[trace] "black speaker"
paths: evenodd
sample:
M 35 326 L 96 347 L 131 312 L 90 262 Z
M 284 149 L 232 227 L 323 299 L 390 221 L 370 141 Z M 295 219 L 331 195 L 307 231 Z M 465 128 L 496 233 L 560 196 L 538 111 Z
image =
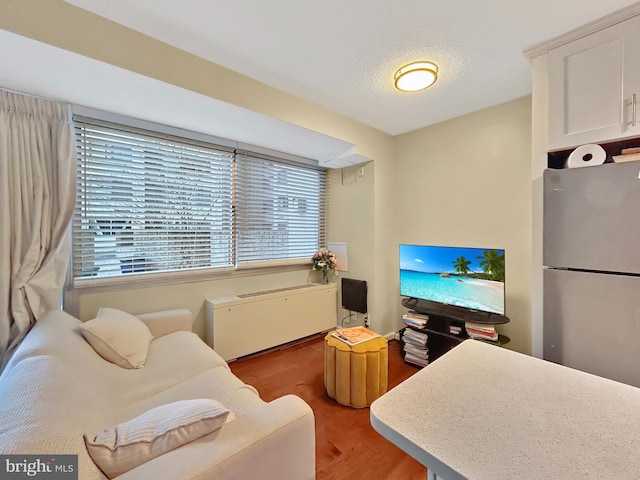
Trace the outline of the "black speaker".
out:
M 367 282 L 363 280 L 357 280 L 345 278 L 341 278 L 342 296 L 342 307 L 344 309 L 361 313 L 367 313 Z

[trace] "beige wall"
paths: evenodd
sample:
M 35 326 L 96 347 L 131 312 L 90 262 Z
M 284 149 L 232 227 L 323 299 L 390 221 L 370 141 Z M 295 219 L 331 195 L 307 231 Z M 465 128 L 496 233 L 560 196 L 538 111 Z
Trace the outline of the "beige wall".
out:
M 370 304 L 374 291 L 372 286 L 375 278 L 375 265 L 368 261 L 374 254 L 374 227 L 375 223 L 374 212 L 374 194 L 376 170 L 373 162 L 364 166 L 364 176 L 357 175 L 361 165 L 338 170 L 329 170 L 328 181 L 328 206 L 327 215 L 330 220 L 329 225 L 330 236 L 334 241 L 347 242 L 348 270 L 339 272 L 340 277 L 353 278 L 366 280 L 371 292 L 368 297 Z M 387 333 L 378 322 L 373 322 L 372 327 L 382 333 Z M 348 312 L 339 308 L 339 325 Z M 362 324 L 364 319 L 362 315 L 357 315 L 352 324 Z M 375 307 L 369 306 L 370 311 L 375 312 Z M 340 284 L 340 278 L 334 279 Z M 349 323 L 344 323 L 344 327 L 348 327 Z M 381 162 L 375 162 L 376 167 Z M 376 318 L 374 312 L 372 318 Z
M 515 100 L 397 137 L 396 141 L 393 194 L 388 197 L 388 229 L 394 233 L 387 253 L 394 259 L 396 272 L 398 260 L 397 245 L 401 243 L 504 248 L 506 261 L 506 311 L 512 322 L 500 328 L 501 332 L 511 337 L 510 349 L 530 353 L 531 302 L 531 96 Z M 399 304 L 397 273 L 384 291 L 391 301 L 394 295 Z M 401 308 L 396 314 L 399 319 Z
M 308 270 L 296 270 L 298 271 L 242 276 L 228 276 L 217 278 L 177 284 L 152 287 L 142 287 L 130 286 L 125 288 L 102 292 L 79 291 L 77 301 L 78 308 L 77 312 L 70 312 L 78 315 L 83 320 L 94 318 L 100 307 L 108 306 L 130 312 L 135 314 L 158 310 L 164 310 L 178 308 L 188 308 L 194 316 L 194 323 L 193 330 L 204 339 L 205 329 L 205 300 L 219 297 L 230 296 L 238 293 L 267 290 L 306 283 L 319 280 Z
M 526 98 L 395 138 L 319 106 L 290 95 L 58 0 L 0 0 L 0 28 L 257 112 L 357 144 L 359 153 L 375 160 L 364 166 L 364 176 L 356 176 L 357 168 L 330 171 L 328 186 L 329 209 L 328 240 L 348 242 L 349 271 L 341 276 L 366 280 L 369 284 L 369 310 L 372 329 L 386 334 L 401 327 L 397 248 L 399 242 L 504 246 L 507 250 L 507 309 L 513 323 L 503 329 L 513 337 L 513 348 L 523 351 L 529 351 L 530 257 L 530 100 Z M 135 312 L 185 306 L 196 316 L 195 330 L 200 333 L 204 330 L 204 299 L 301 283 L 311 279 L 306 269 L 244 273 L 161 287 L 127 287 L 124 291 L 86 292 L 77 300 L 81 318 L 90 318 L 100 306 L 110 306 Z

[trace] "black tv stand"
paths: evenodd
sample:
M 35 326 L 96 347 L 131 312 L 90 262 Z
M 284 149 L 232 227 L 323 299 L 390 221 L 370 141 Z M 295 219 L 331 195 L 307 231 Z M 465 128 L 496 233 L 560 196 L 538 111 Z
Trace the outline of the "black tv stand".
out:
M 405 362 L 415 366 L 421 367 L 433 361 L 465 340 L 469 338 L 465 328 L 467 322 L 489 325 L 505 324 L 510 321 L 508 317 L 501 315 L 467 310 L 460 307 L 451 306 L 413 298 L 403 298 L 402 305 L 411 311 L 407 315 L 414 312 L 428 318 L 425 325 L 421 327 L 408 326 L 400 331 L 401 349 L 404 358 L 405 346 L 405 330 L 411 330 L 416 334 L 426 338 L 426 348 L 428 353 L 426 362 L 419 364 L 409 361 L 405 357 Z M 499 333 L 498 341 L 484 340 L 478 340 L 500 346 L 506 344 L 511 340 L 506 336 Z

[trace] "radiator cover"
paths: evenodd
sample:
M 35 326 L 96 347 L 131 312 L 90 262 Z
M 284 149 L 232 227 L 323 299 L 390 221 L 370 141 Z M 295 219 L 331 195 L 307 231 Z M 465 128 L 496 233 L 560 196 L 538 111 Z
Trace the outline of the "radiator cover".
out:
M 227 361 L 281 345 L 307 336 L 334 328 L 337 324 L 337 291 L 336 284 L 320 285 L 311 284 L 287 288 L 211 299 L 206 300 L 206 320 L 205 339 L 223 359 Z

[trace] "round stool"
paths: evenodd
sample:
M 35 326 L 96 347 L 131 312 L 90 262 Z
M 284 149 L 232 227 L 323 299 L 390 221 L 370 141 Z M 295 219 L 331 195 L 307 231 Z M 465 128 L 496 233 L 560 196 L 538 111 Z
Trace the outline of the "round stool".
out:
M 388 379 L 388 350 L 387 339 L 382 336 L 351 346 L 329 334 L 325 338 L 325 356 L 324 383 L 328 396 L 336 400 L 339 404 L 356 408 L 366 407 L 387 391 Z

